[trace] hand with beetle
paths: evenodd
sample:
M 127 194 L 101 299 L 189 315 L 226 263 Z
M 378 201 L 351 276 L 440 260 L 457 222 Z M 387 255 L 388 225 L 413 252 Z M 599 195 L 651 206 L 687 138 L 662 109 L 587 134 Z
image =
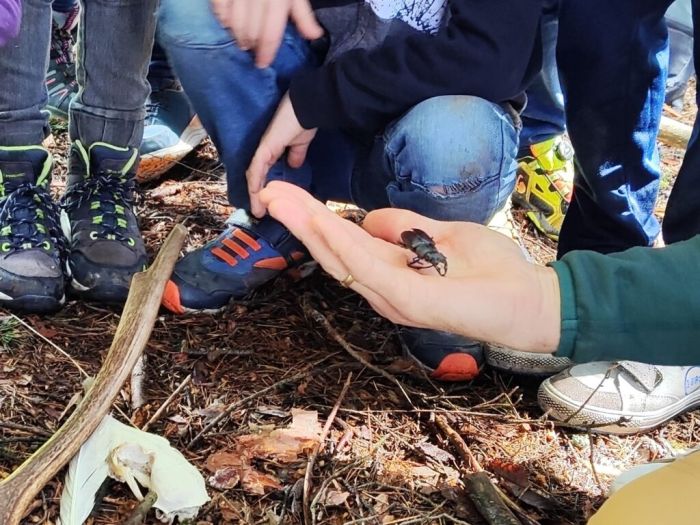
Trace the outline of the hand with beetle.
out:
M 404 325 L 443 330 L 526 351 L 555 352 L 560 333 L 559 286 L 554 270 L 527 262 L 518 246 L 505 236 L 473 223 L 435 221 L 405 210 L 385 209 L 370 212 L 359 226 L 338 216 L 302 189 L 287 183 L 271 182 L 260 194 L 261 202 L 273 217 L 282 222 L 306 245 L 316 260 L 334 277 L 365 297 L 374 309 L 392 321 Z M 442 277 L 440 267 L 416 261 L 417 253 L 401 245 L 416 238 L 401 235 L 418 229 L 434 242 L 435 250 L 449 262 L 449 271 Z

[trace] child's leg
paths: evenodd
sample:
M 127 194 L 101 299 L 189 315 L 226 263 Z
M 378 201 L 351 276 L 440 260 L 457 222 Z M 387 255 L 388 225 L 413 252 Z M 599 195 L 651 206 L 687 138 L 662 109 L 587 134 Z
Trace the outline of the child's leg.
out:
M 240 50 L 229 31 L 221 26 L 210 9 L 210 0 L 191 0 L 187 2 L 176 0 L 162 0 L 159 16 L 159 40 L 165 48 L 194 108 L 215 144 L 226 169 L 230 203 L 238 207 L 249 208 L 245 172 L 263 133 L 288 85 L 290 78 L 296 71 L 313 63 L 313 58 L 309 47 L 292 26 L 288 27 L 276 59 L 270 67 L 261 69 L 255 67 L 252 53 Z M 309 177 L 307 169 L 293 170 L 279 162 L 268 178 L 281 178 L 308 187 Z
M 296 71 L 313 63 L 313 56 L 309 47 L 292 26 L 288 27 L 276 58 L 271 66 L 263 69 L 255 67 L 253 56 L 239 48 L 230 33 L 220 25 L 210 9 L 210 0 L 162 0 L 159 15 L 159 38 L 196 111 L 216 146 L 220 157 L 226 167 L 229 199 L 238 210 L 227 222 L 227 228 L 215 239 L 178 261 L 162 303 L 176 313 L 217 310 L 226 306 L 232 298 L 240 298 L 288 268 L 301 262 L 306 256 L 304 248 L 285 227 L 268 216 L 258 221 L 252 221 L 245 212 L 249 205 L 245 172 L 264 132 L 288 86 L 290 78 Z M 309 189 L 310 171 L 307 165 L 294 171 L 282 160 L 269 171 L 268 179 L 283 179 Z
M 361 205 L 369 209 L 387 205 L 408 209 L 435 219 L 467 221 L 485 224 L 505 202 L 513 189 L 518 141 L 518 130 L 514 121 L 518 118 L 508 114 L 502 107 L 477 97 L 467 96 L 444 96 L 427 100 L 419 104 L 388 127 L 372 153 L 369 166 L 364 170 L 355 172 L 352 184 L 353 197 Z
M 146 75 L 154 36 L 156 0 L 83 0 L 78 40 L 77 67 L 78 92 L 70 107 L 69 131 L 72 142 L 67 188 L 63 203 L 70 225 L 70 253 L 68 263 L 71 287 L 75 294 L 98 301 L 119 302 L 125 300 L 132 275 L 143 269 L 148 260 L 132 205 L 134 180 L 138 163 L 138 149 L 141 143 L 146 101 L 149 91 Z

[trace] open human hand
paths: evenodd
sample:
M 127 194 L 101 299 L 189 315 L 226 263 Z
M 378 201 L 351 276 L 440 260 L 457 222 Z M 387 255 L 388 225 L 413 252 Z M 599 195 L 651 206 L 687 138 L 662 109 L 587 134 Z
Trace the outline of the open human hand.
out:
M 481 340 L 529 351 L 554 352 L 559 341 L 559 289 L 554 270 L 526 262 L 519 247 L 505 236 L 473 223 L 435 221 L 405 210 L 385 209 L 369 212 L 361 227 L 341 218 L 302 189 L 287 183 L 271 182 L 260 194 L 261 200 L 273 217 L 281 221 L 302 241 L 325 270 L 341 282 L 352 276 L 350 287 L 365 297 L 376 311 L 397 324 L 444 330 Z M 406 264 L 416 255 L 398 244 L 402 231 L 420 228 L 433 237 L 438 249 L 447 257 L 449 268 L 444 278 L 433 268 L 415 270 Z
M 295 25 L 302 36 L 310 41 L 319 38 L 323 35 L 323 29 L 318 23 L 308 0 L 211 0 L 213 11 L 222 25 L 230 30 L 240 48 L 254 52 L 256 65 L 261 68 L 268 67 L 273 61 L 281 44 L 287 23 L 291 20 Z

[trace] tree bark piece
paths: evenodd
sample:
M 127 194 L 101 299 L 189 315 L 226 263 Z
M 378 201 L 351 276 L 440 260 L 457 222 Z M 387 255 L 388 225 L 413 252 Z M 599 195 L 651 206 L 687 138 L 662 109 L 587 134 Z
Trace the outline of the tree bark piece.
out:
M 666 144 L 666 145 L 683 149 L 687 147 L 693 128 L 689 125 L 678 121 L 666 116 L 662 116 L 658 136 L 658 140 Z
M 167 238 L 153 264 L 147 271 L 136 274 L 133 278 L 127 300 L 111 346 L 102 367 L 83 400 L 63 426 L 38 450 L 0 484 L 0 525 L 18 525 L 28 507 L 39 492 L 77 452 L 103 419 L 147 344 L 153 328 L 166 284 L 171 274 L 187 234 L 186 228 L 178 224 Z
M 486 472 L 477 472 L 477 473 L 466 476 L 464 480 L 466 484 L 469 497 L 482 515 L 490 525 L 523 525 L 504 503 L 497 490 L 489 478 Z

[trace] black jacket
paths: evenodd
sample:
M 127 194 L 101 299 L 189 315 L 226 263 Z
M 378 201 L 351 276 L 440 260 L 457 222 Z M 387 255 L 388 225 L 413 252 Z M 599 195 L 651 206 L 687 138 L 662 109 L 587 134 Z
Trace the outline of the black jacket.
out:
M 363 0 L 314 0 L 313 4 L 320 22 L 326 27 L 331 44 L 324 66 L 299 73 L 291 82 L 290 95 L 297 118 L 305 128 L 339 128 L 359 134 L 373 134 L 420 102 L 440 95 L 473 95 L 498 103 L 522 101 L 525 88 L 541 66 L 541 50 L 539 24 L 543 0 L 449 0 L 446 14 L 440 28 L 433 34 L 422 32 L 401 21 L 380 20 Z

